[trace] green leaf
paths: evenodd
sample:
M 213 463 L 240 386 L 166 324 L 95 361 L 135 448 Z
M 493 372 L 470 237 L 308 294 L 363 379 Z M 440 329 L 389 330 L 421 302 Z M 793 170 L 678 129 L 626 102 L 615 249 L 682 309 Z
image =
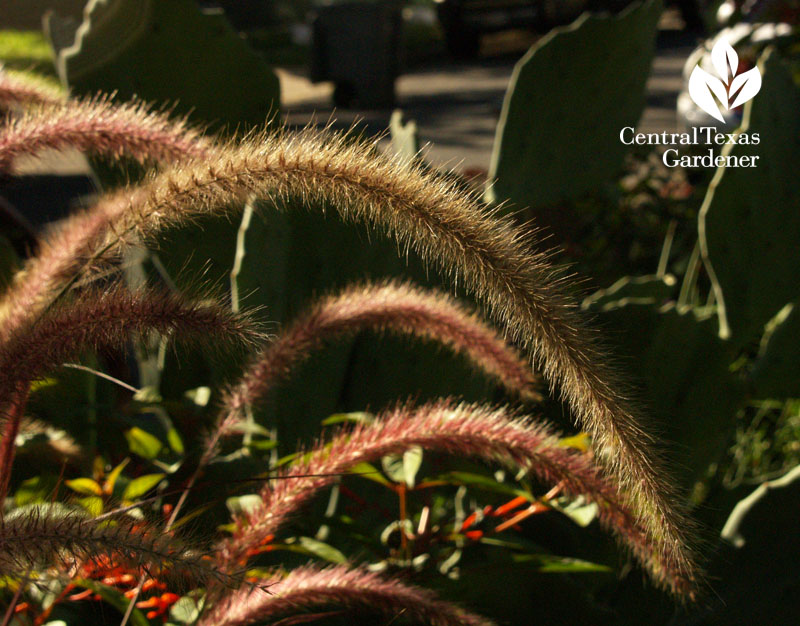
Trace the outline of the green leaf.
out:
M 204 597 L 193 597 L 193 595 L 184 595 L 170 608 L 170 618 L 176 622 L 182 624 L 193 624 L 198 618 L 204 603 Z M 194 596 L 198 596 L 199 594 L 192 592 Z
M 111 471 L 105 480 L 103 486 L 104 492 L 109 494 L 113 493 L 114 487 L 122 471 L 130 461 L 130 459 L 126 458 Z
M 147 460 L 152 460 L 156 458 L 162 450 L 163 446 L 162 442 L 153 435 L 135 426 L 125 432 L 125 436 L 128 441 L 130 451 L 135 454 Z
M 210 387 L 204 386 L 203 386 L 188 390 L 183 395 L 198 406 L 203 407 L 207 406 L 211 396 L 211 391 Z
M 363 462 L 350 468 L 350 472 L 368 480 L 375 482 L 384 486 L 391 487 L 391 483 L 387 480 L 375 466 L 369 463 Z
M 49 501 L 57 487 L 58 481 L 54 476 L 47 475 L 33 477 L 22 482 L 14 495 L 14 503 L 15 507 L 19 507 L 31 504 L 35 504 Z
M 382 468 L 386 475 L 395 483 L 405 483 L 409 488 L 413 488 L 416 475 L 421 465 L 423 456 L 422 448 L 415 446 L 400 455 L 387 455 L 381 459 Z
M 214 506 L 212 502 L 205 505 L 194 508 L 188 513 L 182 516 L 175 521 L 172 526 L 172 530 L 176 530 L 182 526 L 206 513 L 208 511 Z
M 414 447 L 404 452 L 402 457 L 403 469 L 403 478 L 406 484 L 409 488 L 413 488 L 415 484 L 415 479 L 423 459 L 423 449 L 418 446 L 414 446 Z
M 127 486 L 123 494 L 123 500 L 128 501 L 135 501 L 148 492 L 161 482 L 166 475 L 163 473 L 154 473 L 141 476 L 131 481 Z
M 241 421 L 230 428 L 230 433 L 234 434 L 246 434 L 264 436 L 270 436 L 270 431 L 258 424 L 254 422 L 249 423 L 244 421 Z
M 32 382 L 31 384 L 29 393 L 32 394 L 42 389 L 50 388 L 58 385 L 59 381 L 57 378 L 50 377 L 42 379 Z
M 273 469 L 289 465 L 297 459 L 303 456 L 299 453 L 295 452 L 296 453 L 291 453 L 281 457 L 272 465 Z
M 589 435 L 585 431 L 572 436 L 559 439 L 559 445 L 566 447 L 575 449 L 581 452 L 586 452 L 590 449 L 591 443 Z
M 580 573 L 613 572 L 612 568 L 605 565 L 579 559 L 546 554 L 517 554 L 512 557 L 515 562 L 522 563 L 532 563 L 537 565 L 537 571 L 544 573 Z
M 77 493 L 87 495 L 94 495 L 99 496 L 103 495 L 103 488 L 95 481 L 88 478 L 76 478 L 78 479 L 66 480 L 65 483 L 68 487 Z
M 373 414 L 366 412 L 350 412 L 348 413 L 340 413 L 334 414 L 322 420 L 321 425 L 326 426 L 344 423 L 371 424 L 375 418 Z
M 561 498 L 549 501 L 548 505 L 566 515 L 581 527 L 585 527 L 592 523 L 597 516 L 598 512 L 598 507 L 596 503 L 586 503 L 583 498 L 580 497 L 575 499 Z
M 278 441 L 273 439 L 262 439 L 260 440 L 254 440 L 250 442 L 249 447 L 252 449 L 260 451 L 268 451 L 274 449 L 278 446 Z
M 499 482 L 493 478 L 478 474 L 468 472 L 454 471 L 429 479 L 432 481 L 440 481 L 455 485 L 463 485 L 505 495 L 526 497 L 532 501 L 533 498 L 531 494 L 521 489 L 508 484 Z
M 77 504 L 82 508 L 88 512 L 91 516 L 96 517 L 102 514 L 104 506 L 102 498 L 98 496 L 88 496 L 86 497 L 77 499 Z
M 176 453 L 182 455 L 185 451 L 183 443 L 179 433 L 175 428 L 170 428 L 167 432 L 167 441 L 171 449 Z
M 405 476 L 402 455 L 388 455 L 381 458 L 381 467 L 384 473 L 392 482 L 397 484 L 405 482 Z
M 347 557 L 340 551 L 327 543 L 308 537 L 299 537 L 298 540 L 300 546 L 309 554 L 337 564 L 342 564 L 347 562 Z

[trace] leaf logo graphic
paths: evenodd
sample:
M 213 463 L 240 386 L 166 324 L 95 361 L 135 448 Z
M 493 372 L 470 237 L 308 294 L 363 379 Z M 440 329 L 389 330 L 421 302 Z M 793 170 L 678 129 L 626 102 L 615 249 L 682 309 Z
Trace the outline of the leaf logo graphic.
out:
M 759 92 L 762 84 L 761 74 L 757 67 L 737 75 L 738 55 L 725 38 L 721 38 L 714 46 L 711 52 L 711 62 L 719 77 L 714 76 L 699 66 L 695 67 L 690 77 L 688 88 L 690 97 L 702 110 L 721 122 L 725 121 L 718 103 L 726 110 L 737 107 L 751 99 Z

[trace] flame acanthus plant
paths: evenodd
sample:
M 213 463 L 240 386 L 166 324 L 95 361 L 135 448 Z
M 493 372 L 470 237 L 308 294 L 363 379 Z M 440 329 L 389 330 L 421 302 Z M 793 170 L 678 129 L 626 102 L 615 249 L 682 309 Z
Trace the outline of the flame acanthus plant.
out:
M 255 580 L 242 575 L 257 547 L 274 536 L 317 493 L 357 465 L 416 446 L 520 469 L 567 494 L 597 504 L 600 524 L 620 541 L 655 584 L 682 601 L 695 599 L 704 583 L 694 546 L 695 531 L 627 387 L 575 305 L 567 278 L 537 244 L 537 233 L 488 208 L 454 180 L 377 151 L 373 144 L 326 130 L 265 130 L 237 140 L 219 141 L 140 103 L 115 104 L 105 96 L 80 101 L 63 100 L 0 72 L 0 109 L 8 111 L 0 130 L 0 171 L 12 176 L 19 157 L 68 146 L 110 158 L 132 158 L 151 168 L 143 181 L 100 197 L 92 206 L 65 219 L 44 235 L 0 299 L 0 388 L 3 420 L 0 453 L 0 497 L 8 496 L 17 439 L 32 383 L 88 350 L 127 346 L 131 334 L 160 333 L 170 339 L 195 341 L 210 347 L 235 344 L 252 354 L 240 380 L 223 388 L 219 416 L 196 459 L 166 521 L 129 521 L 130 506 L 94 519 L 67 507 L 6 508 L 0 526 L 0 565 L 23 580 L 42 568 L 61 568 L 68 577 L 87 561 L 133 562 L 135 572 L 180 572 L 208 590 L 200 624 L 245 624 L 321 607 L 405 614 L 430 624 L 487 624 L 491 622 L 400 580 L 350 565 L 322 568 L 311 565 L 289 572 L 275 570 Z M 539 397 L 539 375 L 571 411 L 575 424 L 591 436 L 591 452 L 565 449 L 554 429 L 517 409 L 445 399 L 427 404 L 399 404 L 380 413 L 372 423 L 342 429 L 303 454 L 260 490 L 258 505 L 233 519 L 233 533 L 225 539 L 209 537 L 214 555 L 204 557 L 173 528 L 187 497 L 226 439 L 240 432 L 247 408 L 261 401 L 311 353 L 330 339 L 367 330 L 415 336 L 460 354 L 511 394 L 529 403 Z M 332 206 L 342 220 L 370 227 L 416 253 L 444 279 L 468 289 L 482 310 L 476 313 L 446 294 L 400 282 L 365 283 L 322 298 L 274 338 L 268 338 L 258 320 L 263 312 L 233 313 L 222 297 L 180 295 L 153 286 L 131 291 L 119 277 L 122 254 L 131 245 L 155 244 L 163 229 L 231 212 L 256 199 L 263 210 L 295 206 L 299 198 L 309 208 Z

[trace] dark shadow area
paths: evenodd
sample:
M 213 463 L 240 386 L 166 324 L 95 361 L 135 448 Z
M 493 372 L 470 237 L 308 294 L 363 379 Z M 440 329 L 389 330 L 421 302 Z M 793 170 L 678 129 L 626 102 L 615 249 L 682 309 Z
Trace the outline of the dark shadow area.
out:
M 62 218 L 82 204 L 81 199 L 97 192 L 89 177 L 77 175 L 63 176 L 44 174 L 40 175 L 29 175 L 16 177 L 3 181 L 1 195 L 20 212 L 35 228 L 39 228 L 49 222 Z

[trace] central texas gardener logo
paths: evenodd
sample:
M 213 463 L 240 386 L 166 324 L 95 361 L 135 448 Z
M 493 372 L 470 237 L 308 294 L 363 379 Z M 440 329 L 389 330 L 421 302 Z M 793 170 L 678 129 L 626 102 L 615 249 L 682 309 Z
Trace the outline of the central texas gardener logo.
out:
M 719 77 L 714 76 L 697 65 L 691 74 L 688 86 L 689 95 L 702 110 L 721 122 L 725 121 L 720 109 L 729 110 L 741 105 L 754 97 L 760 89 L 762 82 L 761 75 L 757 67 L 738 74 L 739 61 L 737 53 L 723 37 L 714 46 L 711 52 L 711 62 Z

